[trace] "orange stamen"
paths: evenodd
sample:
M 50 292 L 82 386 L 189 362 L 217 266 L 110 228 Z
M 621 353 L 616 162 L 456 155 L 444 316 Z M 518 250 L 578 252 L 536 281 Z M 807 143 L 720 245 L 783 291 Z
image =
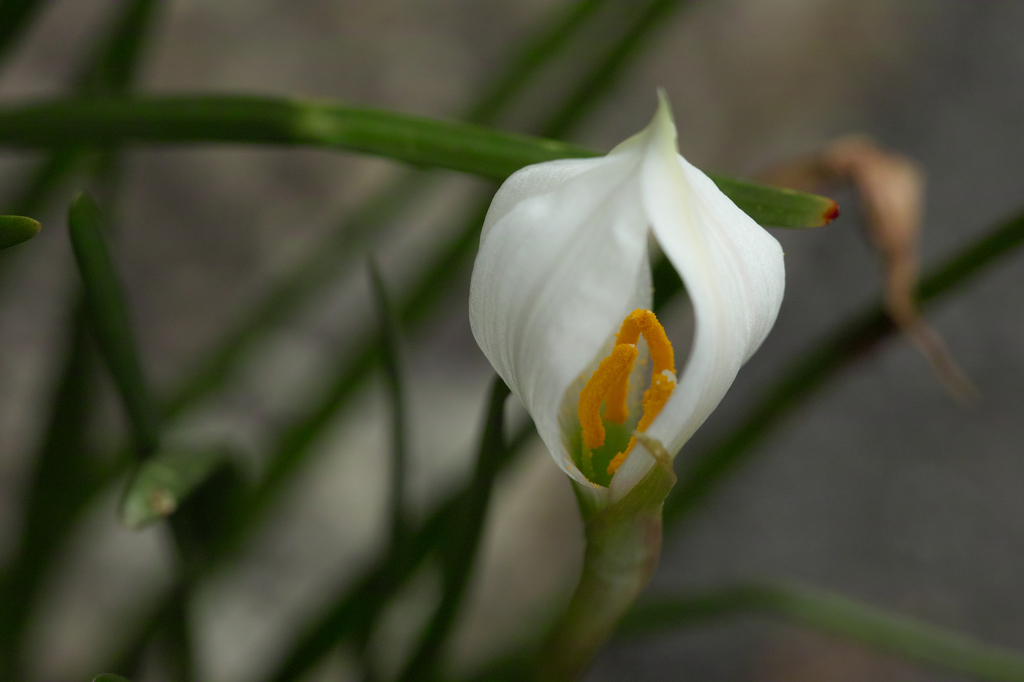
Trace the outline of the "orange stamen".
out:
M 676 384 L 674 377 L 670 378 L 663 374 L 652 375 L 652 383 L 644 394 L 642 403 L 644 411 L 643 415 L 637 426 L 636 431 L 644 433 L 667 402 Z M 609 463 L 607 470 L 608 474 L 614 474 L 630 453 L 638 440 L 633 435 L 624 451 L 617 454 Z
M 607 357 L 603 359 L 581 392 L 577 412 L 582 429 L 583 441 L 586 448 L 593 449 L 604 444 L 606 433 L 600 416 L 600 406 L 611 388 L 625 378 L 628 382 L 628 377 L 638 353 L 634 345 L 617 345 Z
M 602 446 L 606 436 L 600 413 L 600 404 L 605 403 L 605 418 L 620 424 L 624 423 L 629 414 L 627 403 L 629 376 L 638 353 L 636 346 L 641 334 L 646 341 L 653 364 L 651 384 L 642 398 L 643 414 L 635 431 L 644 432 L 663 408 L 675 387 L 674 352 L 665 332 L 652 311 L 637 308 L 625 318 L 616 337 L 616 344 L 611 353 L 601 363 L 581 392 L 578 407 L 578 412 L 585 449 L 590 450 Z M 608 465 L 607 472 L 613 475 L 633 448 L 637 439 L 633 437 L 624 451 L 617 454 Z
M 641 333 L 647 342 L 652 361 L 652 376 L 661 375 L 663 371 L 667 370 L 675 374 L 674 353 L 670 342 L 653 312 L 638 308 L 625 318 L 616 337 L 616 344 L 637 344 Z M 605 413 L 605 417 L 620 424 L 624 423 L 628 415 L 627 401 L 628 387 L 628 374 L 619 384 L 615 385 L 609 393 Z
M 653 365 L 653 374 L 658 375 L 667 370 L 675 374 L 674 355 L 673 349 L 662 326 L 652 311 L 643 309 L 636 309 L 625 318 L 616 339 L 616 344 L 636 344 L 641 333 L 646 341 L 649 349 Z

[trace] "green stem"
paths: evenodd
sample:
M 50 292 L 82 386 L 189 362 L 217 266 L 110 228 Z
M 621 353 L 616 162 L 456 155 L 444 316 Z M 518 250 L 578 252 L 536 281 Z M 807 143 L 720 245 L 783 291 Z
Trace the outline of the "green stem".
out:
M 947 631 L 933 625 L 882 610 L 833 593 L 790 584 L 759 582 L 728 587 L 686 597 L 671 597 L 660 594 L 637 606 L 622 622 L 618 632 L 624 636 L 635 636 L 706 623 L 709 618 L 753 612 L 778 616 L 790 621 L 839 636 L 900 657 L 940 667 L 973 677 L 998 682 L 1024 682 L 1024 655 L 985 644 L 967 636 Z
M 652 452 L 659 462 L 623 499 L 603 508 L 594 507 L 586 490 L 574 483 L 585 525 L 586 546 L 580 580 L 567 609 L 542 646 L 535 667 L 535 679 L 544 682 L 565 682 L 579 678 L 614 629 L 618 621 L 633 605 L 652 577 L 660 556 L 662 533 L 662 503 L 676 481 L 667 452 Z

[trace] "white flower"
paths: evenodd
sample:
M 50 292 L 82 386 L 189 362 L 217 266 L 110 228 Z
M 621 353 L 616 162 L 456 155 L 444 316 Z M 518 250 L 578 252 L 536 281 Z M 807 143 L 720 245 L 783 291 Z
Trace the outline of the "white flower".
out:
M 630 433 L 640 430 L 673 457 L 719 403 L 743 363 L 755 352 L 773 326 L 782 300 L 785 280 L 782 249 L 776 240 L 732 203 L 709 178 L 678 155 L 675 125 L 665 95 L 650 125 L 601 158 L 559 160 L 525 167 L 510 177 L 495 194 L 484 224 L 470 290 L 470 323 L 476 340 L 499 375 L 524 404 L 558 465 L 601 503 L 619 500 L 641 480 L 655 461 L 643 446 L 624 447 Z M 668 340 L 652 340 L 661 328 L 646 311 L 652 300 L 648 234 L 652 235 L 682 278 L 695 311 L 696 327 L 692 350 L 677 383 Z M 647 343 L 638 343 L 635 334 L 616 345 L 616 334 L 635 310 Z M 615 450 L 628 455 L 609 480 L 602 471 Z M 620 427 L 622 391 L 628 373 L 628 417 Z M 654 387 L 644 406 L 640 395 L 653 381 Z M 600 447 L 602 426 L 609 442 Z M 596 412 L 606 397 L 603 417 Z

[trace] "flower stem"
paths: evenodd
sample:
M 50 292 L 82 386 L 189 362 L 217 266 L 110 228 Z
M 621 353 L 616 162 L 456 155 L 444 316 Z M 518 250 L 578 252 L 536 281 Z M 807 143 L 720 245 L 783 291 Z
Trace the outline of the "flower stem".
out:
M 535 679 L 545 682 L 558 682 L 577 679 L 584 671 L 599 649 L 610 636 L 620 618 L 628 611 L 649 582 L 659 562 L 662 536 L 662 503 L 676 481 L 670 460 L 663 451 L 656 453 L 656 463 L 645 477 L 622 499 L 600 509 L 593 505 L 587 491 L 574 483 L 585 524 L 586 547 L 581 578 L 567 610 L 551 632 L 541 649 L 535 665 Z M 643 443 L 650 450 L 662 448 L 644 439 Z

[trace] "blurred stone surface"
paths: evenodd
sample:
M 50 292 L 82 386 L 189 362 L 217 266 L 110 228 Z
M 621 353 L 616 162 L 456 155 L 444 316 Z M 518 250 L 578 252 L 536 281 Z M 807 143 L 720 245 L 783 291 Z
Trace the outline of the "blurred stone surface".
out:
M 1021 256 L 1012 256 L 928 313 L 983 396 L 971 412 L 952 405 L 909 344 L 894 340 L 834 381 L 769 437 L 757 456 L 668 538 L 653 593 L 763 575 L 804 580 L 1023 650 L 1024 486 L 1024 300 Z M 646 124 L 661 84 L 675 103 L 682 152 L 701 168 L 748 174 L 850 130 L 862 130 L 924 164 L 930 181 L 922 260 L 932 264 L 1019 207 L 1024 173 L 1023 5 L 1010 2 L 841 0 L 697 1 L 674 17 L 575 139 L 606 149 Z M 117 258 L 130 291 L 147 369 L 160 387 L 170 387 L 238 312 L 367 195 L 398 172 L 389 162 L 313 150 L 141 149 L 126 153 Z M 509 48 L 554 4 L 549 1 L 168 0 L 142 83 L 147 92 L 268 92 L 327 97 L 435 116 L 457 116 Z M 383 398 L 368 389 L 326 439 L 239 563 L 209 582 L 193 610 L 202 680 L 250 680 L 281 654 L 282 637 L 374 557 L 382 541 L 388 423 Z M 571 492 L 554 465 L 536 451 L 502 478 L 470 603 L 460 623 L 452 666 L 465 671 L 523 638 L 570 589 L 581 546 Z M 9 555 L 31 451 L 57 366 L 69 290 L 74 283 L 59 204 L 44 220 L 44 235 L 3 258 L 0 311 L 0 559 Z M 93 510 L 66 556 L 33 633 L 34 679 L 87 679 L 132 628 L 142 601 L 168 579 L 169 545 L 159 530 L 131 539 L 113 523 L 113 491 Z M 373 320 L 363 268 L 355 268 L 284 331 L 264 341 L 228 392 L 175 429 L 176 438 L 229 437 L 251 453 L 250 470 L 257 476 L 276 427 L 314 396 L 332 355 L 349 346 L 360 324 Z M 715 443 L 801 351 L 880 291 L 877 268 L 850 209 L 834 226 L 814 232 L 776 232 L 787 255 L 787 296 L 776 328 L 720 407 L 679 457 L 687 458 Z M 948 679 L 940 675 L 857 659 L 848 650 L 757 622 L 744 620 L 607 648 L 591 678 L 625 679 L 782 680 L 846 666 L 834 679 Z M 464 278 L 442 315 L 412 342 L 409 355 L 415 464 L 409 494 L 418 510 L 467 475 L 489 369 L 469 335 Z M 49 3 L 40 23 L 0 75 L 3 101 L 62 93 L 113 0 L 61 0 Z M 379 248 L 387 282 L 400 289 L 426 247 L 458 226 L 459 205 L 478 183 L 451 177 L 432 201 L 404 217 Z M 550 78 L 529 93 L 502 125 L 527 129 L 557 87 Z M 0 155 L 0 194 L 10 196 L 27 154 Z M 325 677 L 353 673 L 342 660 L 319 672 Z M 116 402 L 106 396 L 107 423 L 118 426 Z M 684 305 L 669 324 L 686 328 Z

